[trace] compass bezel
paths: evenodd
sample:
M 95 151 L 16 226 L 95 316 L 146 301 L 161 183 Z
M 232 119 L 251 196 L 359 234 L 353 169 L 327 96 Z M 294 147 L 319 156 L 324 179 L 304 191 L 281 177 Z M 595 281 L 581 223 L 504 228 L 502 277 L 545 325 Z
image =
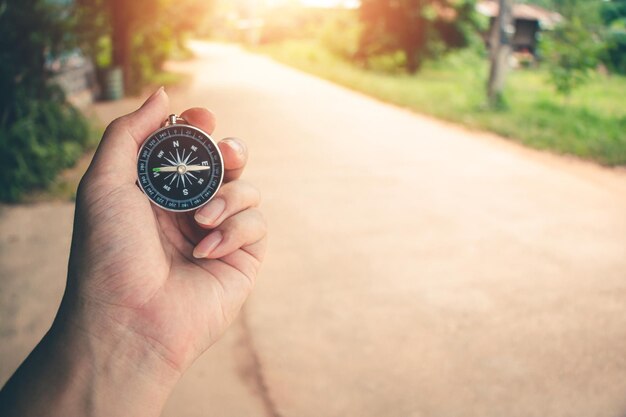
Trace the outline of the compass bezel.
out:
M 201 129 L 185 123 L 175 123 L 166 125 L 151 133 L 142 144 L 137 155 L 137 166 L 138 186 L 151 203 L 166 211 L 180 213 L 194 211 L 205 205 L 213 199 L 217 193 L 223 182 L 224 174 L 224 161 L 223 156 L 216 141 L 207 133 Z M 209 143 L 214 147 L 219 160 L 220 172 L 219 179 L 212 194 L 207 198 L 201 196 L 207 189 L 211 187 L 211 181 L 207 181 L 207 184 L 203 191 L 190 198 L 189 200 L 199 197 L 207 199 L 203 202 L 190 208 L 173 208 L 166 205 L 168 201 L 176 201 L 179 205 L 181 200 L 169 198 L 162 204 L 155 200 L 146 190 L 142 182 L 142 176 L 145 176 L 147 181 L 151 186 L 156 188 L 149 176 L 149 167 L 146 165 L 146 170 L 142 172 L 140 166 L 142 159 L 142 154 L 152 139 L 157 139 L 150 152 L 145 158 L 145 163 L 147 164 L 153 149 L 161 142 L 174 136 L 189 137 L 181 133 L 175 133 L 159 138 L 158 135 L 172 129 L 190 129 L 200 134 L 202 138 L 191 137 L 191 139 L 198 141 L 207 149 L 205 149 L 211 156 L 211 151 Z M 211 157 L 211 165 L 215 165 Z

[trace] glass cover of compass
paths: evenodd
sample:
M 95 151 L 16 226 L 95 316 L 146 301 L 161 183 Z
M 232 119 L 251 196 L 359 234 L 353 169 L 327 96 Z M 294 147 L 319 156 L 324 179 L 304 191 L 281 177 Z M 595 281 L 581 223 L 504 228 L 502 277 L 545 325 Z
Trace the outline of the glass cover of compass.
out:
M 154 132 L 146 139 L 139 152 L 137 165 L 139 186 L 152 202 L 164 209 L 172 211 L 189 211 L 197 208 L 205 204 L 215 195 L 223 180 L 223 159 L 217 145 L 209 135 L 198 128 L 185 124 L 174 123 L 164 127 Z

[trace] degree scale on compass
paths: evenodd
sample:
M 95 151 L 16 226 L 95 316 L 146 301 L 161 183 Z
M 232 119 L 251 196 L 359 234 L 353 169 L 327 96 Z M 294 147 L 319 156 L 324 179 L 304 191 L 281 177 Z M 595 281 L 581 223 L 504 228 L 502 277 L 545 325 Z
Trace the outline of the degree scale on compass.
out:
M 189 125 L 186 121 L 175 115 L 171 115 L 161 128 L 150 134 L 140 149 L 137 162 L 138 184 L 151 202 L 167 210 L 176 211 L 189 211 L 204 205 L 215 195 L 221 184 L 224 172 L 222 155 L 216 143 L 207 133 L 196 127 Z

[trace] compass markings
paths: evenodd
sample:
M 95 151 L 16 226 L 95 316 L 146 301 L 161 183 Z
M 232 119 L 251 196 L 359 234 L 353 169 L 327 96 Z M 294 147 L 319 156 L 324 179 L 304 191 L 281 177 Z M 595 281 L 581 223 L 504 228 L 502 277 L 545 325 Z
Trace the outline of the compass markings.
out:
M 142 153 L 138 164 L 139 184 L 143 190 L 156 204 L 164 208 L 184 211 L 196 207 L 204 202 L 215 193 L 221 178 L 216 178 L 223 176 L 223 168 L 214 165 L 223 163 L 215 144 L 207 142 L 202 135 L 197 136 L 195 131 L 189 131 L 187 135 L 182 135 L 183 131 L 177 132 L 170 130 L 166 134 L 153 136 L 153 141 L 146 142 L 143 151 L 149 150 L 148 154 Z M 170 141 L 180 134 L 180 140 Z M 194 144 L 189 143 L 189 139 L 193 139 Z M 154 175 L 148 175 L 150 171 Z

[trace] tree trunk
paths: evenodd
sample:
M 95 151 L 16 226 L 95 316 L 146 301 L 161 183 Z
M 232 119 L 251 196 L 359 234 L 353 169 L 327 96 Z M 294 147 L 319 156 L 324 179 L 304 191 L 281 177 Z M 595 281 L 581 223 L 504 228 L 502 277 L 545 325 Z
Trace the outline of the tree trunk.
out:
M 125 9 L 127 9 L 127 5 L 124 0 L 110 0 L 110 11 L 112 30 L 112 41 L 113 65 L 121 68 L 123 73 L 125 92 L 129 87 L 132 79 L 131 54 L 132 31 L 130 26 L 131 22 Z
M 406 66 L 407 72 L 411 74 L 415 74 L 419 68 L 421 63 L 417 56 L 418 50 L 412 45 L 405 48 L 406 62 Z
M 491 51 L 490 52 L 491 64 L 487 90 L 488 99 L 491 106 L 497 106 L 501 101 L 505 81 L 506 71 L 508 67 L 508 60 L 512 49 L 511 44 L 511 40 L 514 30 L 512 14 L 513 0 L 499 0 L 499 11 L 494 23 L 492 30 L 490 42 Z

